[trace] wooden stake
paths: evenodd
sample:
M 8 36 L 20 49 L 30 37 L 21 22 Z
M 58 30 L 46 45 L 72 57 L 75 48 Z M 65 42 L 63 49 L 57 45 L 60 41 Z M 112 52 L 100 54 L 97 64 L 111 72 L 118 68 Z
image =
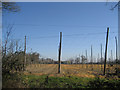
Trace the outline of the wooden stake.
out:
M 105 52 L 105 56 L 104 65 L 104 69 L 103 73 L 105 76 L 106 64 L 107 56 L 107 52 L 108 40 L 109 31 L 109 27 L 108 26 L 107 30 L 106 43 Z
M 61 57 L 61 48 L 62 36 L 62 32 L 60 32 L 60 38 L 59 49 L 58 62 L 58 73 L 62 72 L 61 71 L 61 59 L 60 61 Z

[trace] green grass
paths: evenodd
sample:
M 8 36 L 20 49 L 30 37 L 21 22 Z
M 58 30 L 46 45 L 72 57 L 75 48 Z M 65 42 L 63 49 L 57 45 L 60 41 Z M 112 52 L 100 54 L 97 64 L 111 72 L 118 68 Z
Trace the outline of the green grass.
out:
M 114 79 L 101 79 L 97 77 L 96 78 L 90 81 L 89 82 L 87 86 L 90 88 L 120 88 L 120 80 Z
M 94 78 L 89 78 L 73 77 L 48 77 L 48 80 L 46 75 L 42 76 L 26 75 L 23 77 L 24 84 L 27 84 L 27 87 L 32 88 L 120 88 L 120 80 L 113 80 L 105 79 L 95 78 L 93 79 Z
M 71 77 L 48 77 L 48 78 L 47 80 L 47 76 L 39 76 L 29 75 L 25 75 L 23 78 L 23 82 L 25 85 L 28 84 L 28 87 L 33 88 L 85 88 L 87 84 L 91 79 L 92 78 L 85 78 Z
M 111 79 L 107 78 L 102 79 L 97 77 L 95 78 L 85 78 L 72 76 L 70 77 L 48 77 L 47 79 L 47 75 L 40 76 L 32 75 L 16 74 L 12 74 L 14 75 L 8 76 L 8 78 L 4 78 L 3 81 L 3 87 L 6 88 L 120 88 L 120 80 Z

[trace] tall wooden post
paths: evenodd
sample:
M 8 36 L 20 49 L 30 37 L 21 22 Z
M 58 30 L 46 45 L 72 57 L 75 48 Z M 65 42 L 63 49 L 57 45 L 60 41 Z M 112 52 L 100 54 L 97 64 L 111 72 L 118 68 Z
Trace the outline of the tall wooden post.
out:
M 61 48 L 62 36 L 62 32 L 60 32 L 60 38 L 59 49 L 58 62 L 58 73 L 62 72 L 61 71 Z
M 111 61 L 113 61 L 113 57 L 112 50 L 111 51 Z
M 102 63 L 103 59 L 102 54 L 102 43 L 101 46 L 101 72 L 102 70 Z
M 117 37 L 115 37 L 116 45 L 116 68 L 117 66 L 118 61 L 117 50 Z
M 25 41 L 24 52 L 24 68 L 23 68 L 25 71 L 26 59 L 26 35 L 25 37 Z
M 104 70 L 103 74 L 105 75 L 106 65 L 107 56 L 107 52 L 108 40 L 109 31 L 109 27 L 108 26 L 107 30 L 106 43 L 105 51 L 105 55 L 104 66 Z
M 81 59 L 80 58 L 80 53 L 79 56 L 79 69 L 81 64 L 80 63 Z
M 92 44 L 91 46 L 91 70 L 93 70 L 93 55 L 92 48 Z
M 87 49 L 86 51 L 86 63 L 87 61 L 86 65 L 87 63 L 87 69 L 88 67 L 88 62 L 87 53 Z
M 98 55 L 97 64 L 99 70 L 99 63 L 100 57 L 99 59 L 99 54 L 98 52 Z
M 119 0 L 118 5 L 118 58 L 120 61 L 120 0 Z
M 16 53 L 18 50 L 18 41 L 16 41 Z

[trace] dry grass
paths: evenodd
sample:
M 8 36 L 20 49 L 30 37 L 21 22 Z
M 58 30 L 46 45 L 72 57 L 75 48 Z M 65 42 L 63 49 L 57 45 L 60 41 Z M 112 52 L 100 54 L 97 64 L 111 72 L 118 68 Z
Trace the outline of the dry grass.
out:
M 92 64 L 94 65 L 88 64 L 89 65 L 83 64 L 85 65 L 79 64 L 74 64 L 70 65 L 66 64 L 61 64 L 61 72 L 62 73 L 58 74 L 58 64 L 32 64 L 28 66 L 27 65 L 26 72 L 25 70 L 24 74 L 29 75 L 29 74 L 36 75 L 45 75 L 57 77 L 62 77 L 66 76 L 70 77 L 71 76 L 86 77 L 94 78 L 95 76 L 103 73 L 103 69 L 104 65 L 100 66 L 102 65 L 98 64 L 100 65 L 96 64 Z M 115 65 L 111 67 L 108 65 L 106 67 L 106 72 L 109 73 L 114 73 L 115 71 L 115 69 L 116 65 Z M 93 66 L 93 71 L 92 69 Z M 102 77 L 104 76 L 99 76 Z M 119 66 L 120 68 L 120 65 Z

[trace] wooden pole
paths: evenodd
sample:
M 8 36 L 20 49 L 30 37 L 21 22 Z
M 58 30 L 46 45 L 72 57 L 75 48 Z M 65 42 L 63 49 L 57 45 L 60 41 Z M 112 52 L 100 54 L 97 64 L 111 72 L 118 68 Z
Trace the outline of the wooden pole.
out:
M 59 49 L 58 62 L 58 73 L 62 72 L 61 71 L 61 59 L 60 61 L 61 57 L 61 48 L 62 36 L 62 32 L 60 32 L 60 38 Z
M 99 70 L 99 63 L 100 57 L 99 59 L 99 54 L 98 52 L 98 55 L 97 64 Z
M 120 0 L 119 0 L 118 5 L 118 58 L 120 61 Z
M 117 37 L 115 37 L 116 45 L 116 69 L 117 67 L 118 58 L 117 53 Z
M 86 63 L 87 61 L 86 65 L 87 63 L 87 67 L 88 69 L 88 64 L 87 53 L 87 49 L 86 51 Z
M 113 61 L 112 49 L 111 52 L 111 61 Z
M 101 46 L 101 72 L 102 70 L 102 62 L 103 58 L 102 57 L 102 43 Z
M 80 53 L 79 56 L 79 69 L 81 64 L 80 63 Z
M 82 51 L 81 58 L 81 66 L 83 70 L 83 53 Z
M 24 52 L 24 69 L 25 71 L 26 59 L 26 35 L 25 37 L 25 41 Z
M 93 54 L 92 49 L 92 44 L 91 46 L 91 70 L 93 70 L 93 57 L 92 52 Z
M 106 64 L 107 56 L 107 52 L 108 40 L 109 31 L 109 27 L 108 26 L 107 30 L 106 43 L 105 52 L 105 56 L 104 65 L 104 69 L 103 73 L 105 76 Z
M 16 41 L 16 53 L 18 50 L 18 41 Z

